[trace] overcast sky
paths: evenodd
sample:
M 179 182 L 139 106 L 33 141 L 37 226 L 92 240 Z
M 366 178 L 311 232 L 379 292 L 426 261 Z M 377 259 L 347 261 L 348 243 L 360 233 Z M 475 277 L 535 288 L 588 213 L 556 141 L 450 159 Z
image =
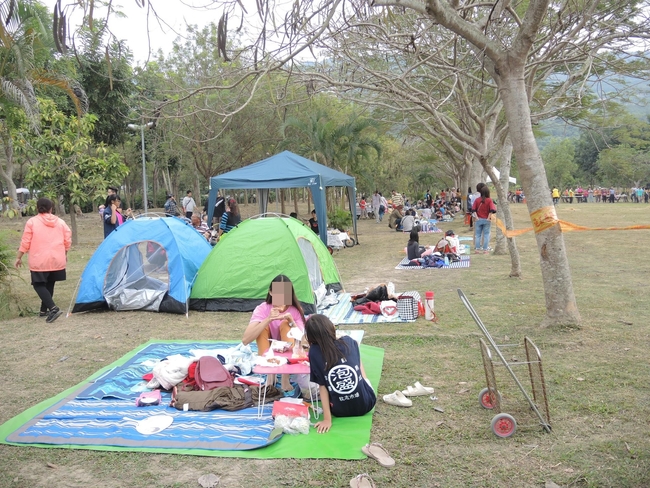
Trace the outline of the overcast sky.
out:
M 217 23 L 223 10 L 204 6 L 211 4 L 210 0 L 163 0 L 154 2 L 156 12 L 168 26 L 159 24 L 152 12 L 149 16 L 149 25 L 150 47 L 147 37 L 147 8 L 139 8 L 134 0 L 120 0 L 116 9 L 121 10 L 127 18 L 119 18 L 113 15 L 109 20 L 109 26 L 112 32 L 120 39 L 124 39 L 134 55 L 134 59 L 139 65 L 146 61 L 150 48 L 152 53 L 156 53 L 159 48 L 168 53 L 173 42 L 179 34 L 184 34 L 186 23 L 193 24 L 201 27 L 211 22 Z

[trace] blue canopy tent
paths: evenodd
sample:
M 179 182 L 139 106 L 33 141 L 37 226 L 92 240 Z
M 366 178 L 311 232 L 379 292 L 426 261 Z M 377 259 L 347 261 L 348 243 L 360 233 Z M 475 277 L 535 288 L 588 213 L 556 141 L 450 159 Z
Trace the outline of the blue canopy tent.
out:
M 104 240 L 91 257 L 82 274 L 74 303 L 72 313 L 102 309 L 125 310 L 144 310 L 187 314 L 191 287 L 201 265 L 212 249 L 207 240 L 188 224 L 178 218 L 151 218 L 146 217 L 128 221 L 121 225 Z
M 307 187 L 311 192 L 317 217 L 319 223 L 327 223 L 327 215 L 325 191 L 326 187 L 346 187 L 352 216 L 354 237 L 358 244 L 356 213 L 356 189 L 355 178 L 295 154 L 289 151 L 285 151 L 253 164 L 210 178 L 210 191 L 208 205 L 208 221 L 211 223 L 218 191 L 224 189 L 253 189 L 258 191 L 258 201 L 261 215 L 267 213 L 269 189 L 288 188 L 302 188 Z M 319 235 L 324 244 L 327 245 L 327 225 L 319 225 Z

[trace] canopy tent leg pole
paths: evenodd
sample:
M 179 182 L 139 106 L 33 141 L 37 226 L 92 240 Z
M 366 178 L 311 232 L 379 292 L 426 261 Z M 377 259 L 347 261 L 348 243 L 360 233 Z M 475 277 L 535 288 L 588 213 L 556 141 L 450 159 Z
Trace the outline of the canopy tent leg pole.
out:
M 356 192 L 354 187 L 347 187 L 347 192 L 352 219 L 354 238 L 357 245 L 359 245 L 359 242 L 357 228 L 356 203 Z
M 293 190 L 292 188 L 292 193 L 294 201 L 294 211 L 296 214 L 297 215 L 299 214 L 298 203 L 298 190 L 299 189 L 295 188 Z

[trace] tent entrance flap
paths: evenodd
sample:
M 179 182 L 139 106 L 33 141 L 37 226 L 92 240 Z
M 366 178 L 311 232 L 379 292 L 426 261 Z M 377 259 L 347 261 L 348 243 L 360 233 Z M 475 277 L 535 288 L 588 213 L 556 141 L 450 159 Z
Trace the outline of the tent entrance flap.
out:
M 315 251 L 311 242 L 304 238 L 298 237 L 297 242 L 307 268 L 312 290 L 317 290 L 324 282 L 323 276 L 320 267 L 319 259 Z
M 167 257 L 165 249 L 157 243 L 152 241 L 142 241 L 125 246 L 116 253 L 107 271 L 103 289 L 105 299 L 110 309 L 117 310 L 141 310 L 158 311 L 161 303 L 169 289 L 169 277 Z

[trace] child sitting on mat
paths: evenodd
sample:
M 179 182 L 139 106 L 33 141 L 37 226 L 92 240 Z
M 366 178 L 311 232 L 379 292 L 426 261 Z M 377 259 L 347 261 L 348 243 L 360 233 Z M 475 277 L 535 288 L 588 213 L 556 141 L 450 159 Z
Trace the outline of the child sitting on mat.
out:
M 327 433 L 332 426 L 332 415 L 339 417 L 363 416 L 375 407 L 376 395 L 365 373 L 360 357 L 359 346 L 355 340 L 348 336 L 337 339 L 334 325 L 325 315 L 315 314 L 308 319 L 305 325 L 306 338 L 309 343 L 310 381 L 318 384 L 324 419 L 315 424 L 318 433 Z

